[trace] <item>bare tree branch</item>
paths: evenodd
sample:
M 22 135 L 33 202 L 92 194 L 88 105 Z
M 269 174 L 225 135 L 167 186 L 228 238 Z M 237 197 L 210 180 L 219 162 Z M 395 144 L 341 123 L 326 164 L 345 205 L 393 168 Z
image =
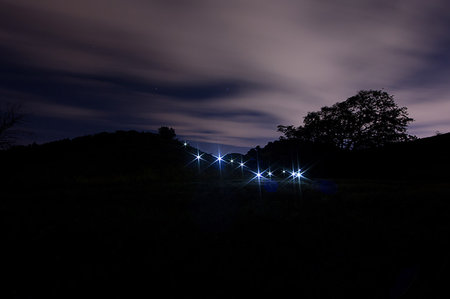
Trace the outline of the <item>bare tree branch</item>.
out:
M 0 108 L 0 149 L 6 149 L 12 146 L 18 139 L 19 131 L 14 129 L 13 128 L 22 123 L 23 123 L 24 115 L 20 112 L 21 108 L 21 104 L 6 104 L 6 107 L 4 109 Z

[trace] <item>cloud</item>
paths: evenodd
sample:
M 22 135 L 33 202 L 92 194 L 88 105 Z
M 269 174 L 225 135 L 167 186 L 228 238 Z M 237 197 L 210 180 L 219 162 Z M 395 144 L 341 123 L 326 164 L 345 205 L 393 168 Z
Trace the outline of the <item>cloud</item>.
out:
M 261 145 L 277 137 L 276 126 L 280 124 L 299 124 L 306 113 L 348 98 L 362 89 L 384 89 L 393 94 L 402 106 L 406 106 L 416 121 L 411 132 L 421 136 L 432 135 L 436 129 L 444 132 L 450 130 L 450 121 L 445 118 L 450 89 L 445 82 L 448 77 L 450 40 L 447 29 L 450 24 L 446 0 L 421 1 L 417 0 L 379 1 L 370 0 L 318 1 L 308 0 L 248 1 L 177 1 L 101 0 L 55 1 L 0 0 L 0 64 L 1 88 L 10 92 L 24 92 L 29 96 L 22 101 L 33 103 L 41 103 L 51 111 L 60 106 L 62 115 L 80 115 L 79 126 L 85 126 L 86 117 L 93 111 L 102 115 L 101 121 L 90 123 L 91 128 L 138 128 L 155 129 L 161 125 L 173 125 L 178 133 L 198 141 L 221 142 L 237 146 Z M 58 137 L 65 128 L 64 119 L 55 120 L 55 126 L 61 128 Z M 44 117 L 49 114 L 43 108 L 34 111 Z

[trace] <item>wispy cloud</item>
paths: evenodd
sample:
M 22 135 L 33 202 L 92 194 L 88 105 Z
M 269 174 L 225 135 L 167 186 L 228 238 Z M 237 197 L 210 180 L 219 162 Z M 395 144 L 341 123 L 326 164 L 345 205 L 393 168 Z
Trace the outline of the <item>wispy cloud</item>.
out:
M 448 96 L 450 89 L 446 83 L 449 74 L 450 50 L 448 3 L 439 0 L 425 1 L 414 0 L 384 1 L 363 0 L 325 1 L 255 1 L 146 1 L 104 0 L 54 1 L 0 0 L 1 87 L 10 92 L 23 92 L 30 96 L 23 99 L 43 118 L 57 113 L 71 119 L 70 126 L 77 117 L 81 127 L 90 115 L 96 120 L 95 113 L 102 112 L 100 128 L 156 128 L 160 125 L 173 125 L 179 134 L 199 141 L 220 142 L 238 146 L 261 145 L 277 137 L 276 126 L 280 124 L 299 124 L 306 113 L 348 98 L 361 89 L 384 89 L 394 94 L 400 105 L 408 107 L 412 117 L 416 119 L 411 131 L 421 136 L 432 135 L 437 130 L 450 131 Z M 65 130 L 64 117 L 53 120 L 59 136 Z M 10 95 L 2 92 L 2 102 Z M 96 122 L 91 122 L 92 130 L 96 129 Z M 42 103 L 41 109 L 35 109 L 37 103 Z

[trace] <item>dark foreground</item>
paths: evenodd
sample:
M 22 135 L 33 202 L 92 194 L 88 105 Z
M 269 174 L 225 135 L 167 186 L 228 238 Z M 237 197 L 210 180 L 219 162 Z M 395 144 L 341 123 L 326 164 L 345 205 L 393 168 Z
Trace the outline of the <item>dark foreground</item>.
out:
M 82 181 L 67 183 L 5 186 L 0 206 L 2 226 L 2 272 L 7 275 L 2 288 L 3 298 L 73 297 L 130 298 L 153 296 L 157 298 L 216 297 L 232 298 L 268 296 L 280 298 L 447 298 L 450 266 L 450 183 L 443 181 L 418 181 L 336 181 L 336 186 L 321 188 L 316 184 L 304 184 L 301 190 L 289 184 L 268 189 L 252 184 L 219 180 L 193 183 L 152 183 L 144 181 L 126 182 Z

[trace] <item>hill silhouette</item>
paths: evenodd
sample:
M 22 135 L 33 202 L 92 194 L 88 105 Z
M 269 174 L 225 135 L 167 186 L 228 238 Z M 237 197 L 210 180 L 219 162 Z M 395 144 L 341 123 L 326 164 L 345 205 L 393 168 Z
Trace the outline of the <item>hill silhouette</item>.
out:
M 199 179 L 208 180 L 221 177 L 225 178 L 242 177 L 240 172 L 235 169 L 243 159 L 244 155 L 236 153 L 229 153 L 222 156 L 223 161 L 219 173 L 217 162 L 217 157 L 201 151 L 175 139 L 168 138 L 163 135 L 146 132 L 128 131 L 119 131 L 112 133 L 103 133 L 56 141 L 39 145 L 17 146 L 5 151 L 0 151 L 0 158 L 4 170 L 2 174 L 2 182 L 15 182 L 25 180 L 40 182 L 68 180 L 101 180 L 105 181 L 124 180 L 159 181 L 194 181 Z M 197 161 L 197 155 L 202 157 Z
M 395 179 L 445 179 L 450 177 L 447 170 L 450 166 L 450 159 L 448 153 L 450 149 L 450 133 L 405 142 L 392 143 L 380 148 L 350 151 L 342 150 L 332 146 L 301 141 L 292 139 L 270 142 L 263 148 L 253 148 L 247 153 L 247 157 L 259 160 L 262 167 L 270 167 L 286 168 L 299 165 L 303 168 L 308 169 L 308 173 L 314 177 L 353 178 L 365 178 L 380 179 L 384 178 Z
M 39 181 L 46 179 L 57 180 L 79 178 L 123 179 L 133 177 L 137 179 L 154 181 L 169 180 L 178 181 L 182 180 L 189 181 L 197 179 L 238 178 L 243 176 L 237 170 L 240 162 L 245 162 L 247 170 L 268 169 L 280 170 L 300 167 L 307 170 L 310 177 L 322 178 L 329 177 L 335 178 L 412 179 L 444 179 L 450 177 L 450 172 L 446 171 L 450 166 L 450 133 L 435 136 L 412 141 L 389 144 L 381 148 L 352 151 L 341 150 L 331 146 L 295 140 L 279 140 L 269 143 L 263 148 L 253 148 L 245 155 L 230 153 L 223 156 L 224 162 L 219 173 L 215 164 L 217 157 L 194 148 L 175 139 L 147 132 L 127 131 L 118 131 L 114 133 L 102 133 L 57 141 L 40 145 L 18 146 L 6 151 L 0 151 L 0 157 L 3 166 L 2 181 L 13 181 L 22 176 L 32 176 Z M 246 177 L 251 177 L 252 172 L 245 172 Z M 202 157 L 199 161 L 195 161 L 198 154 Z
M 2 291 L 5 298 L 76 297 L 93 294 L 99 297 L 139 297 L 143 294 L 166 297 L 201 298 L 260 297 L 353 298 L 447 298 L 449 273 L 450 189 L 445 171 L 450 134 L 445 134 L 406 143 L 394 144 L 372 151 L 345 152 L 323 146 L 286 141 L 275 141 L 244 156 L 237 154 L 224 155 L 220 164 L 217 157 L 197 150 L 176 140 L 156 134 L 118 131 L 114 133 L 103 133 L 39 145 L 23 146 L 0 152 L 1 172 L 0 216 L 3 232 L 2 270 L 7 274 Z M 261 168 L 267 165 L 278 171 L 299 162 L 313 182 L 279 177 L 256 180 L 253 171 L 259 162 Z M 240 159 L 245 162 L 245 168 L 240 168 Z
M 182 144 L 176 140 L 170 140 L 153 133 L 141 133 L 134 131 L 118 131 L 114 133 L 102 133 L 52 142 L 41 145 L 33 145 L 22 147 L 16 147 L 1 154 L 4 162 L 11 170 L 17 169 L 23 174 L 25 169 L 30 172 L 53 176 L 56 178 L 82 176 L 92 177 L 99 176 L 113 176 L 146 174 L 149 179 L 163 179 L 169 177 L 176 180 L 179 173 L 184 171 L 182 166 L 187 154 L 182 149 Z

